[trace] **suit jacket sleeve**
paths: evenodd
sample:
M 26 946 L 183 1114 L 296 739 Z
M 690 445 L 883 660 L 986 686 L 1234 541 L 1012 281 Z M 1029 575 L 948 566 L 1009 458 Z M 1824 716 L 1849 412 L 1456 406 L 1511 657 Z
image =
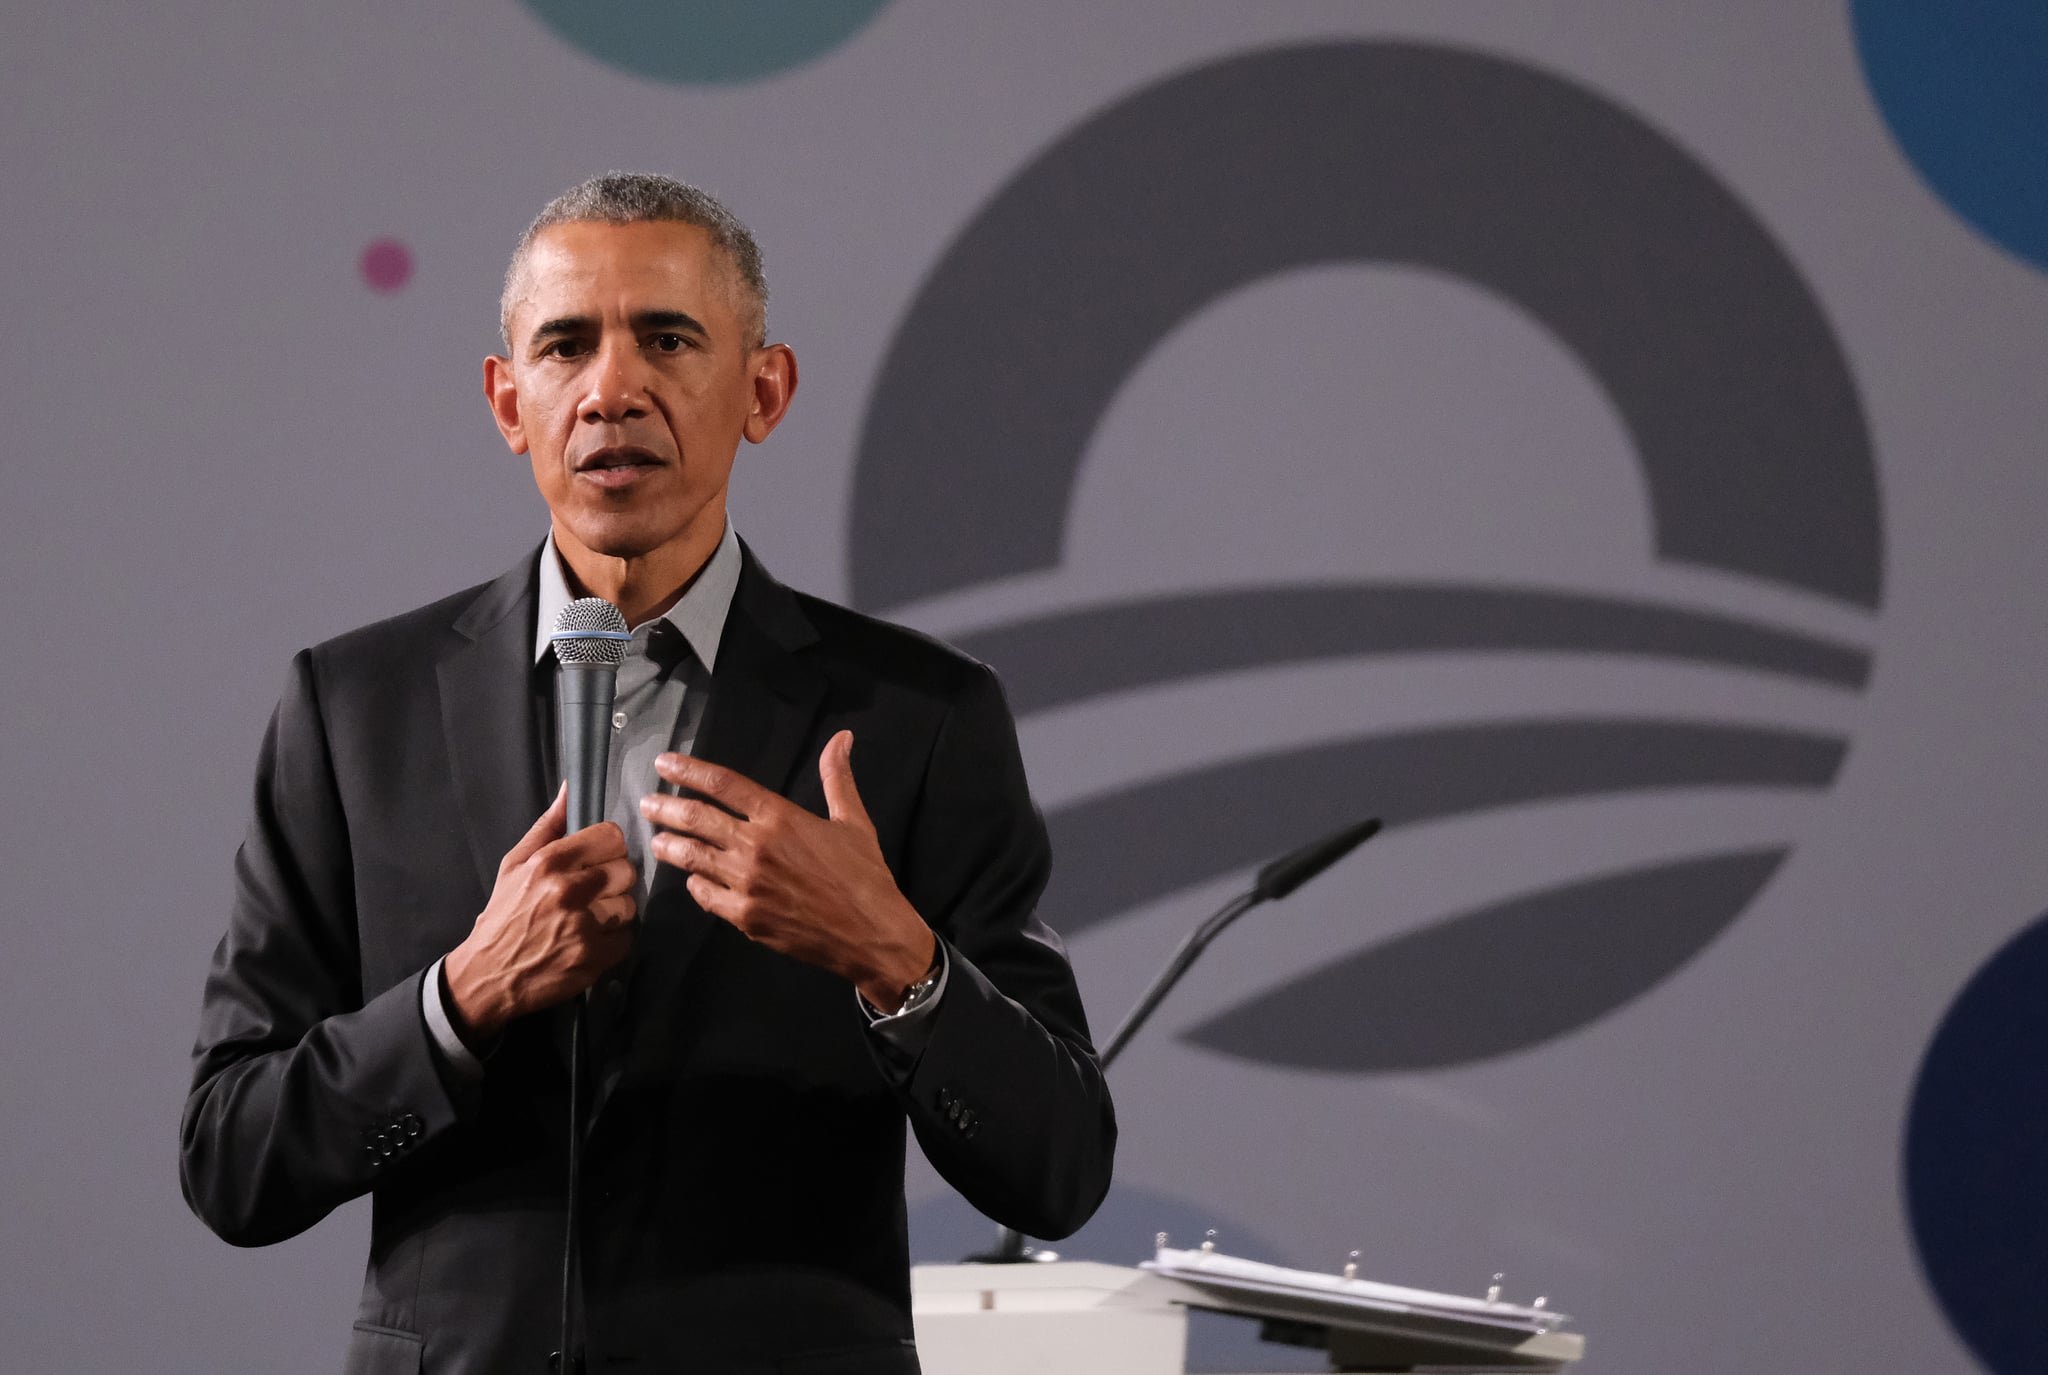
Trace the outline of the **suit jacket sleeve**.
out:
M 240 1245 L 262 1245 L 294 1235 L 389 1174 L 456 1121 L 457 1109 L 437 1067 L 422 1011 L 418 975 L 363 1000 L 349 835 L 318 695 L 312 651 L 298 655 L 260 752 L 251 828 L 236 857 L 231 922 L 215 953 L 205 989 L 192 1086 L 182 1120 L 180 1165 L 184 1196 L 197 1215 L 221 1237 Z
M 1108 1189 L 1116 1135 L 1114 1114 L 1067 959 L 1058 938 L 1033 911 L 1050 872 L 1050 850 L 1043 821 L 1031 803 L 1012 721 L 993 673 L 980 668 L 971 687 L 952 707 L 937 737 L 904 854 L 902 880 L 906 895 L 948 946 L 950 973 L 923 1051 L 908 1075 L 896 1078 L 916 1136 L 933 1166 L 981 1212 L 1028 1235 L 1052 1239 L 1068 1236 L 1090 1217 Z

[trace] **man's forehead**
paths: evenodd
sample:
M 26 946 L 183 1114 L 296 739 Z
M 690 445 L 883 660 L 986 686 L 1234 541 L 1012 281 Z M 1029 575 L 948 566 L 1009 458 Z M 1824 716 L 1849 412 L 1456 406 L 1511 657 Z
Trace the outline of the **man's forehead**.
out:
M 522 269 L 528 290 L 573 289 L 600 284 L 613 279 L 671 283 L 686 287 L 722 286 L 725 267 L 708 232 L 699 226 L 678 222 L 638 222 L 618 225 L 601 222 L 571 222 L 543 229 L 530 243 Z

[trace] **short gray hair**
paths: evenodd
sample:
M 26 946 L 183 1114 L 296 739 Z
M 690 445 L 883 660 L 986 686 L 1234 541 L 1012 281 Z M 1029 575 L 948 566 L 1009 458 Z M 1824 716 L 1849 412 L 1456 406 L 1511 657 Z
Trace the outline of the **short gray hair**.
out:
M 699 187 L 659 174 L 613 171 L 585 180 L 551 200 L 521 235 L 507 269 L 500 302 L 500 336 L 509 353 L 512 292 L 533 242 L 545 230 L 565 223 L 599 222 L 617 225 L 646 222 L 679 222 L 704 229 L 729 262 L 750 301 L 751 343 L 756 347 L 766 342 L 766 306 L 768 293 L 759 247 L 750 230 L 718 199 Z

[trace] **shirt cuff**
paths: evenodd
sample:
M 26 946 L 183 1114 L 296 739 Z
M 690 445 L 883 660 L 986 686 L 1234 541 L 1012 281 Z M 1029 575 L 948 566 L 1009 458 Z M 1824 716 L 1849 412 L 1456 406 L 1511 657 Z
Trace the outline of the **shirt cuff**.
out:
M 456 1030 L 447 1004 L 443 974 L 443 960 L 437 959 L 427 971 L 422 983 L 422 1012 L 432 1040 L 448 1066 L 459 1076 L 471 1080 L 481 1080 L 485 1068 L 475 1054 L 464 1044 Z
M 914 1057 L 922 1051 L 930 1036 L 930 1020 L 945 992 L 951 963 L 944 941 L 937 941 L 939 967 L 937 981 L 930 995 L 909 1011 L 884 1015 L 877 1011 L 856 991 L 854 996 L 871 1029 L 897 1050 Z

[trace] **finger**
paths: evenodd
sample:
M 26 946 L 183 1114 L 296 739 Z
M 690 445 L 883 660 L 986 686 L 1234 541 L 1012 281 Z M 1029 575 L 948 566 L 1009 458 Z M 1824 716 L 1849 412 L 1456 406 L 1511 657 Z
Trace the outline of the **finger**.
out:
M 575 833 L 576 837 L 587 840 L 599 852 L 609 852 L 614 849 L 621 853 L 625 851 L 625 834 L 619 823 L 608 820 L 600 820 L 589 825 Z
M 852 771 L 851 758 L 854 739 L 851 731 L 843 730 L 834 735 L 827 743 L 819 758 L 819 770 L 829 814 L 833 820 L 854 824 L 871 833 L 874 829 L 858 792 Z
M 639 876 L 630 858 L 621 857 L 595 867 L 602 873 L 602 885 L 599 891 L 601 896 L 608 898 L 631 893 L 636 890 Z
M 509 869 L 524 863 L 547 845 L 563 837 L 566 830 L 567 804 L 565 782 L 558 791 L 554 799 L 522 837 L 506 854 L 502 863 L 502 868 Z
M 738 843 L 741 822 L 730 813 L 713 804 L 694 799 L 656 793 L 643 797 L 640 802 L 640 813 L 654 824 L 667 830 L 695 837 L 720 848 L 729 848 Z
M 744 818 L 756 816 L 775 800 L 776 796 L 744 776 L 732 770 L 688 755 L 665 753 L 656 758 L 656 772 L 666 781 L 707 796 Z
M 553 888 L 545 893 L 545 900 L 558 910 L 570 911 L 581 910 L 597 900 L 636 892 L 638 876 L 632 861 L 626 857 L 591 863 L 582 862 L 568 848 L 579 836 L 560 843 L 543 853 L 541 860 Z
M 687 836 L 664 832 L 654 837 L 652 842 L 655 854 L 660 860 L 688 873 L 707 876 L 722 886 L 731 887 L 739 880 L 739 869 L 729 853 Z
M 633 897 L 625 895 L 602 897 L 593 902 L 587 910 L 596 924 L 606 928 L 630 926 L 637 913 L 637 902 Z
M 625 857 L 627 853 L 624 831 L 616 823 L 602 820 L 547 846 L 549 860 L 571 869 L 594 868 Z
M 615 858 L 623 857 L 627 852 L 625 832 L 618 823 L 607 820 L 594 823 L 576 834 L 576 838 L 594 864 Z
M 741 900 L 732 890 L 701 874 L 692 873 L 686 881 L 686 889 L 698 906 L 707 913 L 735 925 L 741 909 Z

